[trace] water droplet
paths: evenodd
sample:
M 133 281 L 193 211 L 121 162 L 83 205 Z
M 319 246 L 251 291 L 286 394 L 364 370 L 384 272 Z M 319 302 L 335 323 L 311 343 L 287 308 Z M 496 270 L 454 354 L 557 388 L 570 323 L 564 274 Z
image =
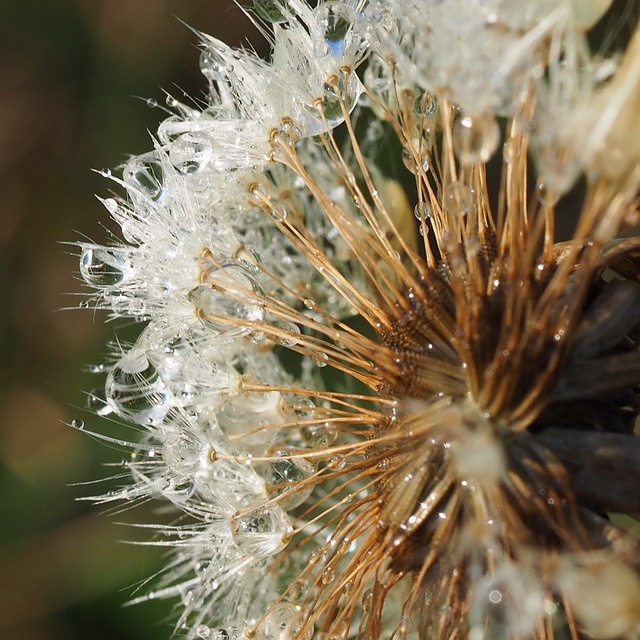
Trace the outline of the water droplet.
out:
M 337 454 L 329 459 L 327 465 L 330 469 L 339 470 L 343 470 L 346 465 L 346 461 L 345 456 L 341 454 Z
M 254 8 L 259 17 L 267 21 L 268 22 L 277 24 L 285 22 L 289 19 L 288 15 L 288 4 L 286 0 L 253 0 Z
M 212 636 L 212 631 L 210 627 L 200 624 L 195 629 L 195 633 L 197 638 L 205 639 L 209 640 Z
M 364 82 L 367 88 L 382 101 L 386 103 L 386 94 L 393 88 L 393 77 L 389 66 L 382 58 L 376 57 L 371 57 L 363 75 Z
M 368 588 L 364 593 L 362 597 L 362 608 L 364 613 L 368 613 L 370 611 L 373 601 L 374 594 L 372 590 Z
M 108 374 L 105 386 L 105 392 L 108 404 L 118 414 L 135 420 L 141 424 L 148 424 L 148 420 L 160 419 L 168 409 L 166 405 L 167 395 L 165 385 L 159 377 L 156 369 L 146 357 L 141 354 L 129 353 L 121 359 Z
M 522 147 L 518 142 L 516 138 L 510 137 L 505 142 L 503 146 L 503 157 L 505 161 L 509 163 L 513 163 L 517 161 L 520 156 L 521 151 Z
M 280 412 L 283 397 L 277 392 L 267 392 L 265 393 L 252 393 L 233 395 L 228 398 L 217 412 L 217 417 L 219 424 L 225 435 L 230 438 L 242 438 L 242 446 L 261 445 L 271 442 L 278 432 L 278 426 L 284 419 Z
M 106 168 L 107 169 L 101 169 L 99 172 L 102 177 L 109 178 L 112 176 L 112 173 L 110 169 Z
M 335 571 L 332 567 L 328 567 L 324 569 L 321 575 L 321 580 L 323 584 L 327 585 L 334 581 L 335 577 Z
M 347 39 L 353 20 L 350 8 L 342 2 L 333 1 L 329 1 L 318 7 L 318 9 L 321 13 L 321 23 L 324 27 L 324 41 L 328 46 L 330 54 L 335 57 L 341 56 L 345 51 L 347 43 Z
M 324 564 L 326 557 L 326 552 L 321 548 L 317 548 L 310 553 L 308 557 L 308 565 Z
M 472 205 L 472 194 L 470 189 L 463 183 L 457 181 L 449 184 L 444 190 L 443 198 L 444 202 L 444 207 L 447 212 L 453 215 L 466 215 Z
M 270 209 L 270 214 L 273 219 L 277 221 L 285 220 L 288 214 L 286 207 L 278 205 L 273 205 Z
M 146 100 L 147 106 L 150 108 L 156 108 L 158 107 L 158 103 L 156 99 L 152 98 L 150 98 Z
M 212 81 L 223 81 L 226 76 L 226 67 L 223 61 L 217 56 L 215 52 L 205 48 L 201 53 L 200 58 L 200 69 L 202 74 L 208 79 Z
M 300 635 L 299 631 L 302 624 L 302 612 L 301 607 L 289 602 L 285 602 L 273 605 L 256 631 L 256 640 L 293 640 L 294 638 L 304 640 L 311 636 L 306 633 Z
M 169 157 L 171 162 L 181 173 L 188 174 L 192 174 L 197 173 L 207 166 L 212 157 L 213 153 L 212 144 L 210 138 L 204 133 L 194 132 L 196 133 L 186 133 L 177 138 L 171 145 L 169 151 Z
M 351 113 L 355 107 L 362 92 L 362 84 L 355 73 L 341 73 L 340 77 L 334 82 L 328 82 L 324 84 L 322 96 L 315 100 L 308 110 L 304 132 L 307 136 L 319 134 L 328 129 L 333 129 L 344 122 L 343 106 L 346 113 Z
M 327 121 L 329 128 L 333 128 L 344 122 L 344 116 L 341 105 L 343 103 L 347 112 L 351 113 L 355 106 L 362 90 L 362 87 L 358 78 L 353 72 L 346 77 L 343 74 L 338 81 L 337 86 L 327 82 L 324 87 L 324 95 L 321 102 L 321 109 L 324 117 Z
M 430 218 L 430 214 L 431 210 L 428 204 L 423 202 L 417 204 L 414 208 L 414 215 L 417 220 L 422 221 Z
M 414 112 L 418 115 L 424 115 L 424 117 L 430 117 L 434 115 L 437 109 L 437 102 L 435 97 L 431 94 L 427 92 L 424 92 L 417 97 L 414 102 Z
M 89 392 L 87 399 L 87 406 L 90 410 L 99 415 L 108 415 L 113 410 L 107 405 L 104 387 L 96 388 Z
M 314 484 L 304 482 L 315 473 L 316 469 L 312 463 L 302 457 L 294 456 L 290 457 L 289 451 L 280 450 L 275 453 L 276 458 L 268 464 L 264 477 L 267 484 L 267 491 L 270 496 L 280 496 L 278 502 L 283 508 L 290 510 L 305 502 L 313 490 Z
M 73 419 L 71 423 L 72 427 L 79 430 L 83 430 L 85 426 L 84 420 L 80 419 Z
M 402 154 L 402 161 L 408 171 L 415 175 L 419 172 L 418 168 L 420 165 L 425 173 L 429 171 L 429 151 L 419 146 L 420 141 L 419 141 L 415 148 L 416 149 L 415 154 L 409 147 L 403 147 Z M 416 155 L 419 155 L 419 166 L 417 163 Z
M 208 271 L 202 285 L 189 292 L 188 299 L 195 307 L 199 318 L 205 326 L 212 331 L 235 336 L 246 335 L 257 328 L 242 322 L 253 323 L 262 321 L 265 314 L 262 289 L 248 269 L 241 264 L 230 262 L 223 266 Z
M 311 446 L 318 447 L 325 447 L 331 445 L 337 440 L 338 434 L 336 427 L 330 423 L 326 423 L 321 425 L 309 425 L 302 428 L 301 432 L 304 438 Z
M 471 164 L 479 162 L 487 162 L 496 150 L 500 141 L 500 130 L 495 117 L 491 116 L 481 116 L 472 118 L 468 116 L 459 118 L 455 123 L 453 129 L 453 144 L 456 155 L 462 164 Z
M 328 366 L 330 359 L 327 353 L 321 352 L 315 352 L 315 351 L 311 353 L 311 358 L 315 366 L 322 368 Z
M 536 187 L 537 199 L 540 204 L 544 206 L 555 206 L 559 199 L 558 193 L 554 191 L 547 184 L 540 182 Z
M 305 420 L 312 418 L 314 411 L 315 407 L 315 403 L 309 398 L 303 397 L 296 401 L 293 407 L 294 412 L 298 418 Z
M 278 344 L 287 347 L 293 346 L 299 343 L 300 328 L 295 323 L 287 321 L 282 321 L 277 324 L 278 328 L 287 333 L 284 335 L 278 335 L 276 338 Z
M 164 194 L 164 172 L 161 161 L 155 152 L 151 152 L 132 159 L 125 167 L 123 174 L 123 178 L 126 185 L 136 194 L 149 199 L 154 202 L 160 201 Z
M 78 306 L 82 309 L 86 309 L 89 308 L 90 304 L 89 301 L 84 300 L 80 302 Z
M 233 538 L 238 547 L 249 555 L 257 558 L 262 557 L 268 557 L 284 549 L 292 533 L 291 523 L 284 509 L 278 505 L 270 505 L 253 509 L 249 511 L 236 513 L 231 520 L 231 529 Z
M 80 262 L 80 273 L 87 284 L 96 287 L 110 287 L 120 283 L 124 280 L 126 271 L 128 267 L 128 262 L 125 251 L 115 248 L 107 248 L 101 247 L 85 246 L 82 252 Z

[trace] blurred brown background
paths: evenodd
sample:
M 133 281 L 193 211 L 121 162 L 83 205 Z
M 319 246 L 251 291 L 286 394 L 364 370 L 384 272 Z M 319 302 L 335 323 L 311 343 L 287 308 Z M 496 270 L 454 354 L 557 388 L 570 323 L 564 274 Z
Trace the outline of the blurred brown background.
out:
M 130 154 L 150 150 L 149 133 L 164 116 L 159 108 L 153 109 L 135 95 L 163 102 L 163 88 L 179 96 L 181 90 L 200 98 L 206 86 L 199 73 L 197 36 L 176 19 L 238 46 L 248 35 L 259 48 L 263 43 L 232 0 L 0 0 L 0 301 L 0 637 L 15 640 L 157 640 L 170 637 L 169 606 L 157 603 L 124 608 L 133 586 L 160 566 L 154 550 L 118 543 L 136 533 L 115 523 L 144 518 L 134 512 L 106 516 L 106 510 L 75 499 L 107 490 L 105 485 L 71 486 L 109 475 L 102 462 L 123 460 L 127 453 L 110 449 L 63 425 L 78 417 L 84 420 L 89 430 L 106 431 L 117 427 L 100 421 L 85 410 L 85 393 L 96 385 L 85 365 L 100 361 L 105 342 L 113 335 L 114 325 L 103 326 L 104 317 L 80 310 L 59 311 L 66 307 L 77 308 L 82 298 L 64 294 L 82 291 L 72 248 L 59 243 L 89 236 L 97 242 L 106 238 L 107 214 L 92 194 L 107 195 L 112 186 L 90 168 L 116 167 Z

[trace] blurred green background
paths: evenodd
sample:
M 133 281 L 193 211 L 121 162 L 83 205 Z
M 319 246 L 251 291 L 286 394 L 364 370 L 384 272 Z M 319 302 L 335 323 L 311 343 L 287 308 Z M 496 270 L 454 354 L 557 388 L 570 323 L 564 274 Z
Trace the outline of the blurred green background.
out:
M 85 365 L 98 362 L 116 326 L 104 326 L 102 314 L 76 310 L 82 298 L 65 294 L 82 291 L 73 250 L 59 243 L 87 236 L 97 241 L 106 239 L 107 214 L 92 194 L 107 195 L 112 186 L 90 168 L 117 167 L 128 155 L 151 149 L 148 131 L 153 131 L 164 114 L 134 96 L 164 100 L 163 88 L 179 97 L 181 89 L 195 97 L 202 96 L 206 85 L 199 73 L 197 37 L 177 19 L 237 46 L 249 37 L 259 49 L 263 46 L 251 23 L 230 0 L 0 0 L 0 254 L 3 264 L 0 273 L 0 376 L 0 637 L 15 640 L 162 640 L 171 634 L 169 605 L 160 603 L 123 607 L 138 583 L 160 566 L 153 550 L 120 543 L 136 533 L 115 523 L 144 521 L 143 514 L 134 511 L 108 516 L 105 509 L 75 499 L 104 491 L 106 486 L 72 486 L 109 475 L 101 463 L 123 459 L 123 452 L 111 450 L 63 424 L 82 417 L 89 429 L 110 430 L 85 410 L 86 392 L 96 385 Z

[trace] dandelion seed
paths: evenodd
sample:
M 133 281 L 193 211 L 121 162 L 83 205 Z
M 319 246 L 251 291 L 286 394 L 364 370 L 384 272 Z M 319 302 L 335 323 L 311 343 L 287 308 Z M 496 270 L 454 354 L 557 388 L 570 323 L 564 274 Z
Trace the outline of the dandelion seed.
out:
M 102 391 L 92 391 L 88 400 L 97 413 L 109 413 L 137 424 L 130 462 L 131 485 L 97 501 L 155 499 L 176 513 L 151 542 L 173 547 L 173 555 L 148 597 L 181 602 L 176 629 L 188 638 L 334 639 L 634 638 L 640 631 L 640 547 L 636 536 L 610 520 L 609 513 L 640 513 L 640 446 L 634 430 L 640 407 L 640 241 L 631 231 L 639 222 L 640 156 L 640 30 L 635 9 L 622 12 L 632 36 L 618 53 L 598 26 L 613 23 L 618 8 L 609 2 L 365 0 L 255 0 L 253 8 L 273 47 L 269 62 L 203 35 L 200 67 L 209 84 L 208 106 L 199 112 L 170 99 L 173 114 L 161 123 L 153 150 L 130 160 L 119 180 L 127 198 L 103 201 L 125 238 L 118 247 L 81 243 L 80 274 L 95 293 L 89 306 L 146 322 L 134 345 L 114 348 Z M 561 239 L 555 227 L 578 197 L 582 201 L 572 235 Z

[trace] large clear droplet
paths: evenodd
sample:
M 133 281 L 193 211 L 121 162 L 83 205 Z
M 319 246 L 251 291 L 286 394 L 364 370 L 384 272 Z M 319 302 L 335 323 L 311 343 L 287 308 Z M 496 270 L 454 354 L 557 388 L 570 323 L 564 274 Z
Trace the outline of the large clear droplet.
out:
M 124 251 L 116 248 L 109 248 L 85 246 L 82 252 L 80 262 L 80 271 L 81 275 L 87 284 L 96 287 L 110 287 L 118 284 L 123 281 L 129 264 Z
M 315 466 L 307 460 L 299 456 L 293 456 L 286 450 L 280 450 L 275 453 L 275 459 L 270 462 L 264 475 L 267 486 L 267 490 L 270 496 L 279 496 L 278 502 L 283 508 L 290 510 L 305 502 L 313 490 L 313 484 L 304 482 L 313 475 L 316 470 Z
M 331 1 L 325 3 L 318 8 L 321 13 L 321 22 L 324 32 L 324 41 L 328 46 L 330 54 L 335 57 L 341 56 L 344 52 L 346 48 L 348 35 L 352 25 L 352 17 L 350 8 L 344 2 Z
M 249 323 L 263 321 L 265 313 L 262 298 L 263 292 L 260 286 L 248 269 L 238 263 L 229 263 L 224 266 L 210 270 L 207 274 L 203 284 L 189 292 L 188 297 L 196 309 L 199 318 L 207 328 L 215 332 L 234 336 L 245 335 L 256 329 L 249 324 L 243 324 L 243 320 Z
M 456 155 L 462 164 L 470 164 L 488 161 L 496 150 L 500 141 L 500 129 L 494 116 L 488 116 L 472 117 L 467 116 L 458 119 L 455 123 L 453 129 L 453 144 Z
M 344 116 L 341 103 L 343 103 L 348 113 L 352 112 L 360 95 L 362 88 L 359 79 L 355 74 L 351 73 L 346 79 L 343 74 L 336 85 L 329 83 L 324 84 L 324 94 L 321 100 L 321 104 L 320 108 L 324 117 L 327 121 L 330 128 L 337 126 L 344 121 Z
M 236 513 L 231 520 L 231 530 L 234 541 L 245 553 L 256 558 L 260 558 L 272 556 L 285 548 L 291 537 L 293 531 L 288 515 L 280 505 L 270 505 Z
M 309 640 L 312 636 L 313 630 L 311 629 L 304 633 L 299 632 L 303 621 L 303 611 L 300 606 L 289 602 L 283 602 L 273 606 L 259 626 L 256 631 L 256 636 L 257 640 Z
M 473 202 L 471 190 L 461 182 L 457 181 L 451 183 L 444 189 L 443 198 L 444 207 L 446 212 L 453 215 L 466 215 L 471 207 Z
M 121 359 L 109 373 L 105 386 L 105 391 L 107 402 L 112 409 L 118 414 L 135 420 L 140 423 L 148 424 L 162 418 L 168 411 L 166 387 L 159 377 L 156 369 L 143 354 L 130 353 Z
M 149 199 L 154 202 L 159 202 L 162 198 L 164 194 L 164 173 L 161 161 L 155 152 L 151 152 L 132 159 L 125 167 L 123 174 L 124 183 L 137 194 Z
M 230 396 L 224 403 L 217 413 L 218 424 L 227 437 L 234 441 L 239 446 L 263 445 L 272 441 L 279 430 L 278 425 L 284 421 L 281 411 L 282 400 L 281 393 L 275 392 L 257 392 Z
M 277 324 L 278 329 L 284 332 L 284 334 L 278 334 L 276 337 L 278 344 L 288 347 L 298 344 L 300 339 L 299 337 L 301 332 L 299 326 L 292 322 L 288 321 L 282 321 Z
M 211 140 L 206 134 L 198 132 L 183 134 L 172 143 L 169 150 L 169 157 L 171 162 L 181 173 L 188 174 L 192 174 L 197 173 L 207 166 L 212 157 L 213 153 Z
M 343 123 L 345 118 L 344 112 L 351 113 L 355 107 L 362 92 L 362 85 L 356 74 L 352 73 L 347 75 L 343 74 L 334 82 L 325 83 L 323 89 L 323 95 L 314 101 L 312 105 L 308 105 L 304 116 L 306 120 L 303 131 L 306 136 L 316 135 L 328 130 L 333 129 Z
M 284 0 L 253 0 L 254 9 L 259 16 L 268 22 L 277 24 L 285 22 L 289 19 L 287 15 L 288 3 Z

